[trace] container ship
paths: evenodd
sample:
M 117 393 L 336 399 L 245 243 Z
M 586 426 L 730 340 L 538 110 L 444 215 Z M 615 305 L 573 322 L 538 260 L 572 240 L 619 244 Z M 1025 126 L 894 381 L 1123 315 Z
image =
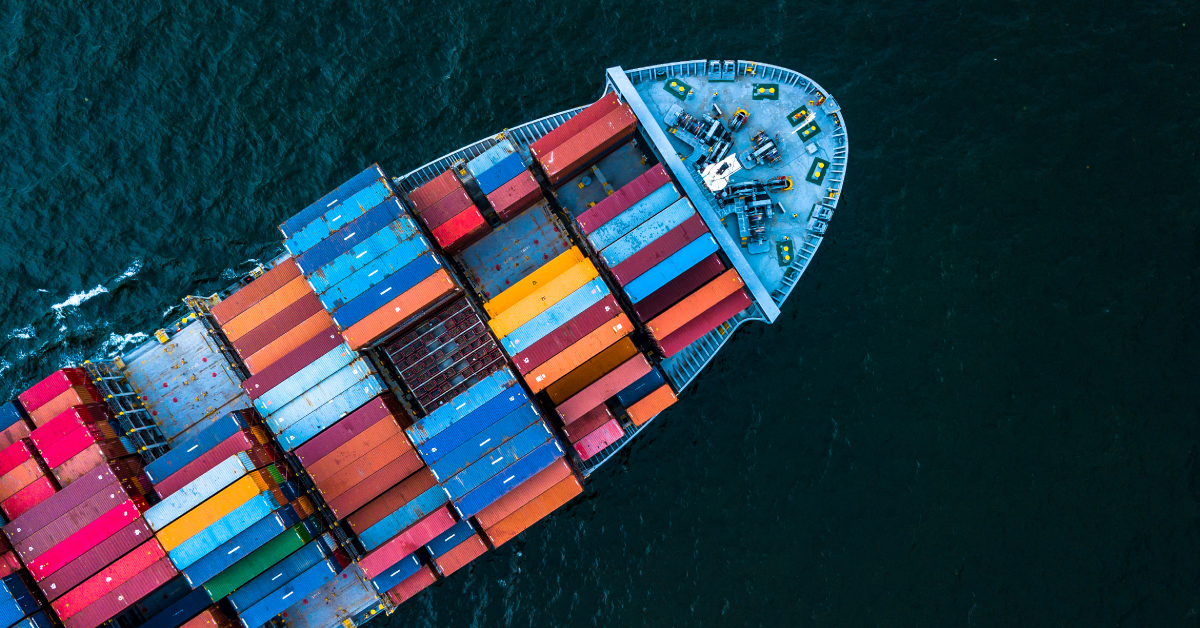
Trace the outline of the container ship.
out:
M 178 627 L 355 626 L 398 610 L 406 600 L 523 533 L 582 492 L 585 479 L 667 410 L 741 324 L 773 321 L 818 249 L 839 198 L 849 146 L 835 98 L 802 74 L 765 63 L 699 60 L 634 69 L 609 68 L 598 101 L 508 129 L 396 177 L 374 164 L 281 224 L 282 253 L 217 295 L 185 297 L 188 315 L 124 356 L 59 369 L 0 407 L 1 627 Z

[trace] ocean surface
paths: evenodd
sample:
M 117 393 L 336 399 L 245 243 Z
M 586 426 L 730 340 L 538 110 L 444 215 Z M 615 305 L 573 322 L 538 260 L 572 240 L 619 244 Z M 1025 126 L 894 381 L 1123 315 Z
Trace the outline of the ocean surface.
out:
M 585 494 L 526 534 L 423 593 L 371 628 L 419 626 L 1200 626 L 1200 159 L 1200 4 L 1179 1 L 601 2 L 86 2 L 3 2 L 0 17 L 0 391 L 10 396 L 55 367 L 126 351 L 184 313 L 180 296 L 210 293 L 281 249 L 277 224 L 372 161 L 397 174 L 505 127 L 588 102 L 601 94 L 604 69 L 708 57 L 766 61 L 805 73 L 833 92 L 842 105 L 852 149 L 843 199 L 824 244 L 776 324 L 743 327 L 675 407 L 587 484 Z

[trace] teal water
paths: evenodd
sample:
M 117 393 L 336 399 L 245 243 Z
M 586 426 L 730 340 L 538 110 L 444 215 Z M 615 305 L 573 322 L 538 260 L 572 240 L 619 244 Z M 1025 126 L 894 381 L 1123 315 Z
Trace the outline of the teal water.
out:
M 845 192 L 825 244 L 775 325 L 744 327 L 672 411 L 589 482 L 586 494 L 517 540 L 415 598 L 380 626 L 1020 626 L 1197 626 L 1200 622 L 1200 387 L 1197 376 L 1200 248 L 1197 5 L 1183 2 L 539 3 L 214 3 L 6 3 L 0 15 L 0 212 L 0 373 L 10 394 L 59 365 L 119 352 L 183 312 L 180 295 L 209 293 L 279 249 L 278 223 L 372 161 L 398 174 L 499 129 L 587 102 L 600 94 L 604 70 L 700 57 L 746 58 L 796 69 L 833 91 L 844 109 L 852 150 Z

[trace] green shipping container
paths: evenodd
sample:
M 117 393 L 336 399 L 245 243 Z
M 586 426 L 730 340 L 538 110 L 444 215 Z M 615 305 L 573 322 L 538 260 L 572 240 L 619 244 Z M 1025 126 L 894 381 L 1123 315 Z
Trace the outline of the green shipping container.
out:
M 217 600 L 228 595 L 306 544 L 314 539 L 302 523 L 287 530 L 216 576 L 203 585 L 212 599 Z

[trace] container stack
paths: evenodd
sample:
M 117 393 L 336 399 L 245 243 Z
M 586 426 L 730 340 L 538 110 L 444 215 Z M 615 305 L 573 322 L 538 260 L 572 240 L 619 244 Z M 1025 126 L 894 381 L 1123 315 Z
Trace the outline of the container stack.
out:
M 59 486 L 38 451 L 33 440 L 29 436 L 33 433 L 32 424 L 16 401 L 9 401 L 0 406 L 0 462 L 0 508 L 8 520 L 16 518 L 57 491 Z
M 334 578 L 304 597 L 298 600 L 278 615 L 288 628 L 327 628 L 340 625 L 361 626 L 369 618 L 387 608 L 357 564 L 352 564 Z M 351 624 L 344 624 L 349 619 Z
M 418 217 L 430 231 L 441 249 L 451 254 L 457 253 L 490 231 L 490 227 L 466 191 L 460 180 L 453 170 L 448 170 L 408 194 L 408 200 L 416 212 Z
M 342 334 L 349 347 L 354 350 L 369 346 L 396 328 L 429 312 L 460 290 L 394 195 L 382 170 L 372 166 L 281 225 L 286 247 L 295 258 L 295 263 Z
M 637 120 L 629 106 L 619 101 L 615 93 L 610 93 L 530 145 L 530 152 L 541 167 L 549 182 L 554 185 L 564 182 L 631 136 L 636 128 Z
M 329 535 L 325 534 L 286 555 L 271 567 L 249 581 L 229 596 L 230 603 L 237 611 L 240 624 L 245 628 L 256 628 L 285 612 L 295 603 L 313 594 L 327 584 L 340 576 L 350 564 L 350 560 Z
M 485 552 L 487 548 L 482 538 L 469 520 L 462 520 L 426 544 L 426 550 L 432 559 L 433 565 L 442 577 L 447 577 Z
M 3 576 L 0 580 L 0 626 L 40 628 L 49 628 L 54 625 L 49 620 L 35 592 L 35 588 L 31 587 L 26 577 L 20 571 Z
M 56 417 L 68 408 L 103 402 L 104 397 L 91 381 L 84 369 L 75 367 L 58 370 L 19 395 L 18 400 L 35 425 L 40 427 Z
M 146 474 L 160 498 L 166 498 L 192 482 L 224 460 L 241 452 L 248 452 L 257 447 L 265 447 L 270 444 L 271 440 L 258 415 L 253 409 L 246 408 L 229 412 L 211 423 L 203 429 L 185 440 L 179 441 L 167 453 L 146 465 Z
M 418 404 L 425 413 L 431 412 L 479 381 L 505 365 L 505 358 L 489 332 L 487 326 L 466 298 L 458 298 L 431 317 L 384 346 L 384 352 L 396 367 L 401 379 L 415 397 Z
M 467 162 L 466 168 L 473 177 L 495 212 L 502 221 L 507 222 L 518 215 L 543 197 L 540 187 L 525 165 L 515 147 L 509 139 L 502 139 L 495 145 L 477 157 Z

